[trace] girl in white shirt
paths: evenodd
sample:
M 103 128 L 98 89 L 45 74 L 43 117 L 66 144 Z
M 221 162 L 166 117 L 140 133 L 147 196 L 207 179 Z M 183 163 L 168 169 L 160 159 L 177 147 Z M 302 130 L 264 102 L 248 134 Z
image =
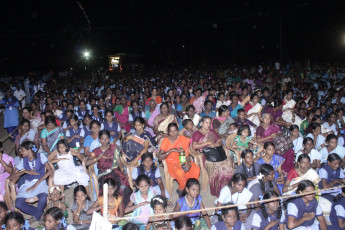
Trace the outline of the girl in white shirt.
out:
M 305 154 L 309 156 L 310 160 L 310 166 L 315 170 L 321 167 L 321 163 L 320 165 L 322 159 L 321 155 L 318 151 L 314 149 L 314 142 L 312 138 L 308 137 L 306 137 L 303 141 L 303 145 L 304 149 L 299 151 L 296 155 L 295 161 L 296 163 L 298 158 L 301 154 Z
M 221 189 L 220 194 L 217 200 L 216 201 L 216 206 L 218 207 L 222 206 L 222 205 L 230 202 L 235 204 L 246 203 L 250 201 L 251 201 L 252 195 L 253 195 L 249 190 L 245 188 L 247 184 L 247 176 L 241 173 L 236 173 L 232 178 L 232 179 L 229 184 L 225 186 Z M 251 210 L 251 205 L 242 205 L 238 206 L 240 213 L 240 218 L 242 221 L 246 219 L 250 216 L 252 209 Z M 217 212 L 219 209 L 214 210 Z

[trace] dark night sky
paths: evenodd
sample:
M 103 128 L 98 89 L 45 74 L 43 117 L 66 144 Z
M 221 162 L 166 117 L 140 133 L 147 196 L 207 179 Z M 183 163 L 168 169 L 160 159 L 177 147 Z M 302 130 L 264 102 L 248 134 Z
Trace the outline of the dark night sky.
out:
M 112 0 L 86 1 L 63 0 L 59 1 L 28 0 L 26 1 L 1 1 L 0 58 L 0 72 L 19 67 L 24 68 L 61 67 L 74 66 L 80 64 L 82 51 L 87 48 L 93 54 L 93 63 L 100 63 L 109 54 L 121 52 L 144 55 L 136 61 L 150 64 L 154 63 L 165 64 L 169 61 L 183 63 L 218 63 L 231 62 L 250 63 L 280 59 L 280 19 L 282 23 L 283 61 L 311 58 L 318 61 L 328 61 L 345 60 L 345 0 L 310 0 L 288 1 L 277 0 L 271 1 L 246 0 L 236 1 L 162 1 L 158 2 L 148 1 L 116 1 Z M 86 10 L 83 12 L 78 3 Z

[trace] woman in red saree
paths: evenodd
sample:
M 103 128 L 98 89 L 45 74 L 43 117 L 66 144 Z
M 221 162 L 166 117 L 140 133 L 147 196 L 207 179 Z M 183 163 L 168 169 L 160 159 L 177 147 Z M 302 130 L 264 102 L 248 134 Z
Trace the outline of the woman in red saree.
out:
M 285 135 L 281 132 L 281 128 L 277 125 L 275 123 L 271 122 L 272 120 L 271 114 L 265 112 L 262 116 L 262 125 L 257 128 L 256 131 L 257 143 L 258 141 L 261 145 L 268 141 L 274 141 L 274 139 L 281 135 Z M 294 152 L 292 148 L 288 150 L 281 156 L 285 158 L 285 159 L 284 163 L 282 165 L 282 169 L 287 173 L 293 168 L 294 156 Z
M 207 161 L 204 155 L 203 156 L 204 165 L 209 177 L 209 179 L 211 194 L 218 197 L 221 189 L 227 184 L 228 184 L 232 177 L 234 171 L 232 167 L 232 163 L 230 159 L 229 155 L 227 155 L 227 159 L 223 161 L 219 162 L 215 162 Z M 193 134 L 192 141 L 192 148 L 201 154 L 203 154 L 203 148 L 210 147 L 214 148 L 222 145 L 222 141 L 220 137 L 214 130 L 210 129 L 211 125 L 211 118 L 207 117 L 203 117 L 201 121 L 201 128 Z
M 183 191 L 189 178 L 194 178 L 198 180 L 200 173 L 200 169 L 195 163 L 191 161 L 189 154 L 189 149 L 190 139 L 182 135 L 179 135 L 177 123 L 170 123 L 168 126 L 168 137 L 164 138 L 161 144 L 158 157 L 159 161 L 166 160 L 168 169 L 169 175 L 178 181 L 179 187 L 177 192 L 180 193 Z M 179 152 L 185 151 L 186 155 L 186 161 L 187 163 L 183 166 L 180 165 L 179 158 Z
M 110 140 L 110 132 L 107 130 L 102 130 L 99 134 L 99 139 L 101 146 L 93 150 L 91 154 L 86 162 L 86 166 L 91 166 L 92 168 L 94 164 L 97 163 L 98 173 L 98 178 L 99 184 L 104 184 L 104 180 L 108 178 L 116 178 L 120 180 L 122 185 L 120 191 L 122 197 L 125 205 L 129 202 L 129 198 L 132 192 L 128 180 L 126 176 L 123 172 L 123 167 L 119 158 L 120 152 L 114 144 L 109 144 Z M 102 187 L 99 187 L 100 193 L 102 193 Z
M 131 107 L 127 106 L 127 100 L 125 96 L 121 96 L 120 101 L 120 105 L 116 106 L 114 110 L 115 117 L 117 120 L 117 121 L 121 128 L 125 129 L 128 134 L 130 132 L 129 113 L 130 108 Z

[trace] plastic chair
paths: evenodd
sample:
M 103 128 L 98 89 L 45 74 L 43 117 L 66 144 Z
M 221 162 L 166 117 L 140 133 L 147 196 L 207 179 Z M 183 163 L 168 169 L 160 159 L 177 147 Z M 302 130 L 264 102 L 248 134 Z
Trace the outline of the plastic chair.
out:
M 162 160 L 162 162 L 164 169 L 165 185 L 166 190 L 167 190 L 170 195 L 172 194 L 173 184 L 174 178 L 171 177 L 168 171 L 167 163 L 166 160 Z
M 207 189 L 209 185 L 209 177 L 207 171 L 204 166 L 203 159 L 203 154 L 200 153 L 195 150 L 191 147 L 190 146 L 189 152 L 192 157 L 193 157 L 194 161 L 194 162 L 200 169 L 201 185 L 202 191 L 207 191 Z

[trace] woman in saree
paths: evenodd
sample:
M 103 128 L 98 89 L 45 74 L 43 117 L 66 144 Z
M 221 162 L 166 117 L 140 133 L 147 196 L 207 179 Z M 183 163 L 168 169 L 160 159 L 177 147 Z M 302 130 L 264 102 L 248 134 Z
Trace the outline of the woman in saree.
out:
M 294 194 L 295 191 L 300 181 L 305 180 L 307 179 L 311 181 L 316 185 L 318 184 L 321 179 L 317 172 L 313 169 L 311 168 L 310 161 L 310 157 L 306 154 L 302 154 L 298 157 L 297 162 L 297 167 L 292 169 L 288 174 L 282 190 L 285 196 L 286 195 Z
M 139 166 L 139 161 L 144 153 L 148 152 L 152 153 L 155 158 L 156 152 L 155 142 L 149 132 L 145 131 L 145 121 L 142 117 L 137 117 L 134 121 L 135 132 L 131 135 L 125 137 L 122 145 L 122 149 L 123 153 L 121 157 L 121 160 L 124 166 L 126 166 L 128 171 L 129 167 L 133 168 Z M 131 176 L 131 172 L 127 175 Z
M 211 129 L 213 129 L 216 133 L 225 138 L 228 136 L 228 132 L 230 124 L 234 123 L 233 117 L 229 116 L 230 113 L 228 107 L 229 106 L 223 105 L 219 107 L 218 112 L 219 116 L 212 119 L 211 125 Z
M 199 87 L 195 92 L 194 100 L 191 103 L 194 105 L 196 114 L 200 114 L 203 111 L 205 99 L 205 96 L 202 95 L 202 91 Z M 191 98 L 191 101 L 192 101 L 193 98 Z
M 151 100 L 154 100 L 158 105 L 162 103 L 163 100 L 162 99 L 158 94 L 158 92 L 156 88 L 153 88 L 151 92 L 151 97 L 146 100 L 146 105 L 148 105 Z
M 301 122 L 300 129 L 301 134 L 304 136 L 307 134 L 308 128 L 309 126 L 312 122 L 314 115 L 312 111 L 309 110 L 305 113 L 307 114 L 306 119 Z
M 283 113 L 282 109 L 283 107 L 283 101 L 280 99 L 275 99 L 271 104 L 266 107 L 265 108 L 262 113 L 270 113 L 273 119 L 273 123 L 274 121 L 277 125 L 289 127 L 293 124 L 292 123 L 284 121 L 282 117 Z
M 156 141 L 159 146 L 160 144 L 163 139 L 163 138 L 167 137 L 168 131 L 168 125 L 171 123 L 177 123 L 177 121 L 176 117 L 172 114 L 169 113 L 169 106 L 167 102 L 163 102 L 160 106 L 160 114 L 157 116 L 156 117 L 154 121 L 154 132 L 156 135 Z
M 247 119 L 254 123 L 257 127 L 258 126 L 260 125 L 260 121 L 262 106 L 259 102 L 260 97 L 256 94 L 254 94 L 250 96 L 251 101 L 245 105 L 245 110 L 247 114 Z
M 286 95 L 284 98 L 283 103 L 283 114 L 282 116 L 283 120 L 289 123 L 298 125 L 299 126 L 300 126 L 302 121 L 301 120 L 294 112 L 294 107 L 295 109 L 296 101 L 291 97 L 293 97 L 293 93 L 291 90 L 287 90 Z
M 53 116 L 47 116 L 45 119 L 45 124 L 46 128 L 43 129 L 41 133 L 41 138 L 43 150 L 49 155 L 52 152 L 57 149 L 57 142 L 60 140 L 65 138 L 64 135 L 63 128 L 57 126 L 55 117 Z
M 160 147 L 158 158 L 160 162 L 165 159 L 167 164 L 169 174 L 173 178 L 178 182 L 179 186 L 176 192 L 180 195 L 185 188 L 188 179 L 191 178 L 199 179 L 200 172 L 200 168 L 193 162 L 192 162 L 190 157 L 189 152 L 190 139 L 179 134 L 178 127 L 176 123 L 170 123 L 167 128 L 168 132 L 168 137 L 164 138 Z M 183 165 L 180 164 L 179 157 L 179 152 L 185 152 L 186 156 L 186 163 Z
M 282 169 L 282 166 L 285 160 L 284 158 L 275 154 L 275 146 L 273 142 L 269 141 L 266 141 L 264 145 L 264 150 L 265 154 L 257 160 L 257 163 L 261 164 L 270 164 L 274 169 L 275 173 L 275 177 L 277 184 L 278 187 L 281 193 L 284 182 L 284 177 L 285 177 L 284 173 Z
M 127 101 L 126 96 L 121 96 L 120 99 L 120 105 L 116 106 L 114 110 L 115 117 L 118 123 L 123 130 L 124 128 L 127 133 L 131 132 L 130 131 L 130 127 L 129 116 L 130 107 L 128 106 L 127 105 Z
M 204 155 L 203 158 L 204 164 L 209 177 L 210 186 L 211 194 L 218 197 L 221 189 L 222 188 L 229 183 L 233 174 L 234 170 L 232 167 L 232 163 L 228 154 L 226 153 L 227 157 L 224 161 L 216 162 L 207 161 Z M 219 135 L 215 131 L 211 129 L 211 118 L 207 117 L 203 117 L 201 121 L 201 128 L 193 134 L 192 141 L 192 149 L 196 151 L 200 154 L 203 154 L 203 149 L 207 147 L 215 148 L 221 146 L 222 146 L 222 141 Z M 227 151 L 224 149 L 225 153 Z M 227 113 L 229 113 L 227 109 Z
M 190 106 L 190 103 L 189 103 L 187 95 L 184 93 L 182 93 L 181 96 L 181 101 L 180 103 L 176 108 L 178 116 L 181 118 L 186 114 L 186 109 L 189 104 Z
M 88 158 L 86 162 L 86 166 L 91 166 L 97 162 L 98 174 L 98 180 L 100 184 L 104 184 L 104 180 L 108 178 L 119 178 L 121 182 L 120 193 L 124 200 L 125 207 L 128 204 L 130 195 L 132 191 L 129 185 L 128 179 L 124 173 L 123 167 L 119 159 L 120 155 L 120 152 L 116 145 L 110 143 L 110 132 L 107 130 L 103 130 L 99 132 L 99 138 L 100 146 L 94 149 Z M 102 185 L 99 190 L 102 195 Z
M 239 103 L 242 107 L 246 107 L 245 106 L 250 100 L 250 96 L 248 94 L 248 89 L 247 87 L 243 87 L 242 90 L 242 92 L 240 96 L 238 97 Z
M 272 118 L 270 114 L 268 113 L 263 113 L 262 116 L 262 121 L 261 126 L 259 126 L 256 130 L 257 143 L 258 142 L 262 144 L 263 144 L 267 141 L 271 141 L 278 136 L 281 135 L 281 130 L 279 126 L 274 123 L 271 122 Z
M 237 118 L 237 113 L 238 109 L 244 108 L 238 103 L 238 96 L 234 94 L 230 98 L 231 102 L 229 107 L 229 111 L 232 118 L 235 119 Z
M 157 105 L 155 101 L 156 100 L 151 99 L 151 100 L 148 105 L 149 109 L 145 111 L 146 126 L 145 129 L 147 131 L 151 134 L 152 137 L 154 137 L 156 136 L 153 131 L 154 123 L 153 125 L 155 117 L 159 115 L 159 110 L 156 109 Z

